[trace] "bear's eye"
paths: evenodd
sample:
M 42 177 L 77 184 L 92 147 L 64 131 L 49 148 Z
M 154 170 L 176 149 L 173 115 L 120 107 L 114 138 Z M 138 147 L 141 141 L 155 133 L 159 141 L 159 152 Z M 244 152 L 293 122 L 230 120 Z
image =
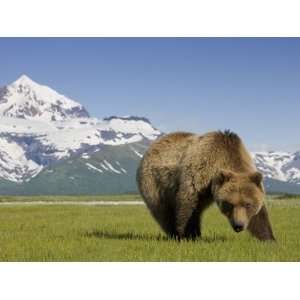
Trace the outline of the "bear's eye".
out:
M 223 201 L 221 206 L 221 210 L 225 212 L 228 212 L 232 210 L 233 208 L 233 204 L 230 203 L 226 201 Z

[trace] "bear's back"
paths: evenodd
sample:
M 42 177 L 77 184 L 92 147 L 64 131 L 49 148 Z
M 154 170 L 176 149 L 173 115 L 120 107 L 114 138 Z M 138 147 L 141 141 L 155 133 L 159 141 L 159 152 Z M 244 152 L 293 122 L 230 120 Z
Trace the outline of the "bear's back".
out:
M 195 136 L 186 150 L 183 157 L 181 164 L 187 166 L 192 169 L 191 171 L 196 173 L 196 170 L 204 170 L 209 178 L 221 169 L 226 169 L 238 172 L 251 172 L 256 170 L 249 152 L 248 152 L 239 136 L 231 131 L 213 131 L 200 136 Z
M 158 167 L 167 166 L 178 164 L 185 150 L 188 146 L 190 144 L 189 141 L 195 135 L 191 133 L 185 132 L 176 132 L 164 136 L 152 144 L 149 148 L 144 157 L 145 164 L 151 164 L 151 167 L 160 166 Z

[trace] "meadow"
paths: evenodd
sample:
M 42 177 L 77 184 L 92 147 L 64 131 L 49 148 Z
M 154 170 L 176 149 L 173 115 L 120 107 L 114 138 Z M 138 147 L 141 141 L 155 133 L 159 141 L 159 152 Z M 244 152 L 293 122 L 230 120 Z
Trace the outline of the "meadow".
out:
M 141 197 L 137 194 L 118 194 L 114 195 L 64 195 L 60 196 L 50 195 L 45 195 L 23 196 L 9 196 L 11 195 L 4 196 L 0 196 L 0 203 L 7 202 L 25 202 L 23 203 L 30 202 L 83 202 L 106 201 L 135 201 L 140 200 L 141 202 Z
M 167 238 L 154 221 L 145 207 L 141 205 L 122 206 L 110 206 L 58 205 L 54 204 L 48 205 L 23 204 L 17 205 L 1 205 L 0 240 L 0 261 L 300 261 L 300 198 L 294 197 L 280 198 L 276 197 L 267 202 L 277 242 L 260 242 L 251 237 L 247 232 L 236 234 L 230 227 L 227 221 L 213 205 L 204 216 L 203 224 L 202 239 L 194 242 L 188 241 L 176 242 Z M 113 198 L 116 199 L 137 200 L 138 196 L 134 199 L 130 195 Z M 11 197 L 10 200 L 18 199 L 20 202 L 20 197 L 15 198 Z M 56 197 L 56 202 L 63 198 Z M 111 200 L 112 196 L 105 198 Z

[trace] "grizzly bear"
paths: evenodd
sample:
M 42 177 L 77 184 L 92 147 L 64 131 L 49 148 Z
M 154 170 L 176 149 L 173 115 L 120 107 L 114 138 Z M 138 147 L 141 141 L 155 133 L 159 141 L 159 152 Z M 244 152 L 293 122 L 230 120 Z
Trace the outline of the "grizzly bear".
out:
M 165 135 L 153 143 L 143 157 L 137 172 L 137 181 L 140 192 L 150 212 L 168 236 L 179 240 L 184 238 L 193 240 L 201 236 L 200 224 L 202 214 L 214 201 L 222 212 L 228 219 L 235 232 L 239 232 L 248 229 L 251 234 L 260 240 L 274 240 L 273 234 L 266 207 L 264 203 L 264 189 L 261 175 L 257 170 L 249 154 L 238 135 L 229 131 L 223 132 L 212 132 L 202 135 L 197 135 L 192 133 L 178 132 Z

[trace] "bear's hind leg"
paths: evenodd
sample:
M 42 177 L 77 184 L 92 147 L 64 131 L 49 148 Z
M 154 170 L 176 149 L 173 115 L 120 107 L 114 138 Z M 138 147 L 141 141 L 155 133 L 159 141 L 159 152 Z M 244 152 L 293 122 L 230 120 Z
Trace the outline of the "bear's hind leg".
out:
M 160 224 L 162 228 L 165 232 L 169 238 L 174 239 L 176 239 L 178 235 L 177 233 L 175 220 L 174 216 L 175 218 L 174 214 L 170 215 L 170 212 L 168 212 L 162 217 L 165 219 L 161 220 Z
M 177 238 L 177 234 L 175 218 L 175 210 L 173 206 L 171 205 L 166 201 L 166 202 L 160 204 L 159 210 L 158 208 L 156 212 L 152 212 L 155 218 L 164 232 L 166 233 L 168 237 L 173 238 Z

